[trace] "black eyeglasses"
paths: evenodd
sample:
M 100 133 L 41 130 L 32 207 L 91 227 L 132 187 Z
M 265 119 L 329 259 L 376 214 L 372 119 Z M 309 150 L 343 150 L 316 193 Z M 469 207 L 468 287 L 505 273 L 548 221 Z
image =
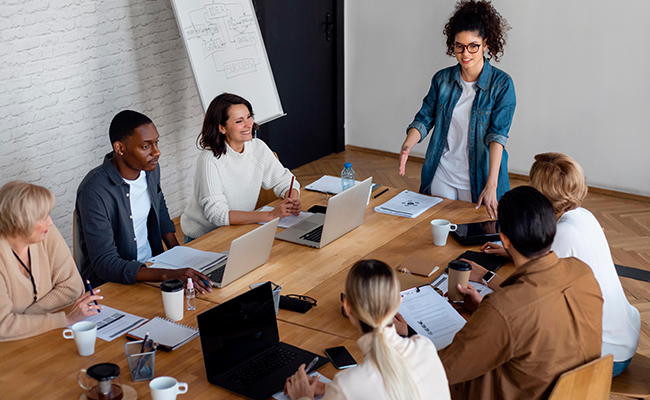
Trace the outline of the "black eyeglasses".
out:
M 468 45 L 464 45 L 457 43 L 454 44 L 454 49 L 455 53 L 459 54 L 463 53 L 466 49 L 470 54 L 474 54 L 478 52 L 482 44 L 478 44 L 474 43 Z
M 305 301 L 309 302 L 312 306 L 316 306 L 317 304 L 317 300 L 311 297 L 303 295 L 291 294 L 289 294 L 285 297 L 296 299 Z

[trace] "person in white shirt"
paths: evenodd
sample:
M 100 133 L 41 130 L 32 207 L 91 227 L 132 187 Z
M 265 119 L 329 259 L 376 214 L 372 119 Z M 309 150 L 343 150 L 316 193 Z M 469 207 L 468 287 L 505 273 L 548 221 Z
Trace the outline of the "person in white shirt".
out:
M 640 332 L 640 316 L 638 310 L 628 302 L 615 268 L 608 243 L 601 226 L 592 213 L 581 207 L 588 190 L 582 167 L 570 157 L 561 153 L 543 153 L 535 156 L 535 161 L 529 173 L 530 184 L 548 198 L 554 206 L 557 218 L 557 232 L 551 248 L 560 258 L 575 257 L 586 263 L 592 270 L 600 286 L 603 298 L 602 355 L 612 354 L 614 358 L 613 376 L 620 374 L 629 364 L 637 348 Z M 481 248 L 487 253 L 503 255 L 503 249 L 499 244 L 487 243 Z M 474 263 L 471 279 L 479 281 L 486 271 Z M 490 281 L 489 286 L 496 288 L 502 279 L 496 277 Z
M 299 215 L 301 208 L 299 184 L 288 169 L 284 168 L 266 144 L 259 139 L 253 139 L 253 132 L 259 127 L 254 123 L 252 105 L 242 97 L 224 92 L 212 101 L 207 111 L 198 141 L 203 150 L 198 158 L 194 183 L 194 190 L 189 203 L 181 217 L 181 226 L 185 236 L 186 243 L 224 225 L 246 224 L 271 221 L 277 217 L 285 217 L 292 214 Z M 254 212 L 255 207 L 261 188 L 274 190 L 275 195 L 283 199 L 271 212 Z
M 362 260 L 355 264 L 349 272 L 345 286 L 344 309 L 350 321 L 359 331 L 362 336 L 358 339 L 358 344 L 364 354 L 364 361 L 357 366 L 338 373 L 330 384 L 325 385 L 316 377 L 306 376 L 304 363 L 295 374 L 286 380 L 285 393 L 293 400 L 302 400 L 313 399 L 315 395 L 324 395 L 323 400 L 345 399 L 364 400 L 385 400 L 450 399 L 450 393 L 444 369 L 438 356 L 436 347 L 428 338 L 417 335 L 407 338 L 400 337 L 396 332 L 393 322 L 401 304 L 400 285 L 395 271 L 383 262 L 375 260 Z

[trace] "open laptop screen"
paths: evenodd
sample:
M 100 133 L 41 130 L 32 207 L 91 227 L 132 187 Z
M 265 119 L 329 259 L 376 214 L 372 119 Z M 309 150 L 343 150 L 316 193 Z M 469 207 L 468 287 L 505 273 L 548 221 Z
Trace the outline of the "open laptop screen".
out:
M 267 283 L 240 295 L 197 316 L 204 359 L 208 379 L 226 372 L 232 368 L 245 361 L 250 357 L 263 351 L 267 348 L 274 346 L 279 342 L 279 337 L 272 294 L 271 284 Z

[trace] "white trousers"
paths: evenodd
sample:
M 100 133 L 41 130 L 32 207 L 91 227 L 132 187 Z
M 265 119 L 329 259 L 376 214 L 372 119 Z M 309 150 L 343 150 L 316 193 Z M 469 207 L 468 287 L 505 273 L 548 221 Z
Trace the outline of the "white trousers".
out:
M 472 202 L 471 191 L 469 190 L 464 190 L 458 189 L 442 181 L 436 173 L 432 181 L 431 188 L 431 195 L 445 198 L 453 200 L 459 200 L 468 202 Z

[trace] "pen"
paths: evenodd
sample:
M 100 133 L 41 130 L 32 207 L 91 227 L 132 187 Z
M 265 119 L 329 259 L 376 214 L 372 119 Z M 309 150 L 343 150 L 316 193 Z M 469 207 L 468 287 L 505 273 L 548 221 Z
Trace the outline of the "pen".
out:
M 373 199 L 374 199 L 380 196 L 389 190 L 387 187 L 386 189 L 374 196 Z
M 295 177 L 296 176 L 292 175 L 291 183 L 289 188 L 287 197 L 290 197 L 292 188 L 293 188 L 293 184 L 295 179 Z
M 319 358 L 317 355 L 310 363 L 306 368 L 305 371 L 306 374 L 310 374 L 309 373 L 314 366 L 315 366 L 319 359 Z
M 94 292 L 91 285 L 89 280 L 86 280 L 86 283 L 89 290 L 92 296 L 93 295 L 94 297 Z M 95 299 L 94 303 L 98 306 L 98 303 Z M 101 312 L 101 310 L 98 310 L 98 312 Z
M 428 274 L 428 278 L 429 277 L 435 273 L 435 272 L 439 270 L 439 267 L 437 266 Z

